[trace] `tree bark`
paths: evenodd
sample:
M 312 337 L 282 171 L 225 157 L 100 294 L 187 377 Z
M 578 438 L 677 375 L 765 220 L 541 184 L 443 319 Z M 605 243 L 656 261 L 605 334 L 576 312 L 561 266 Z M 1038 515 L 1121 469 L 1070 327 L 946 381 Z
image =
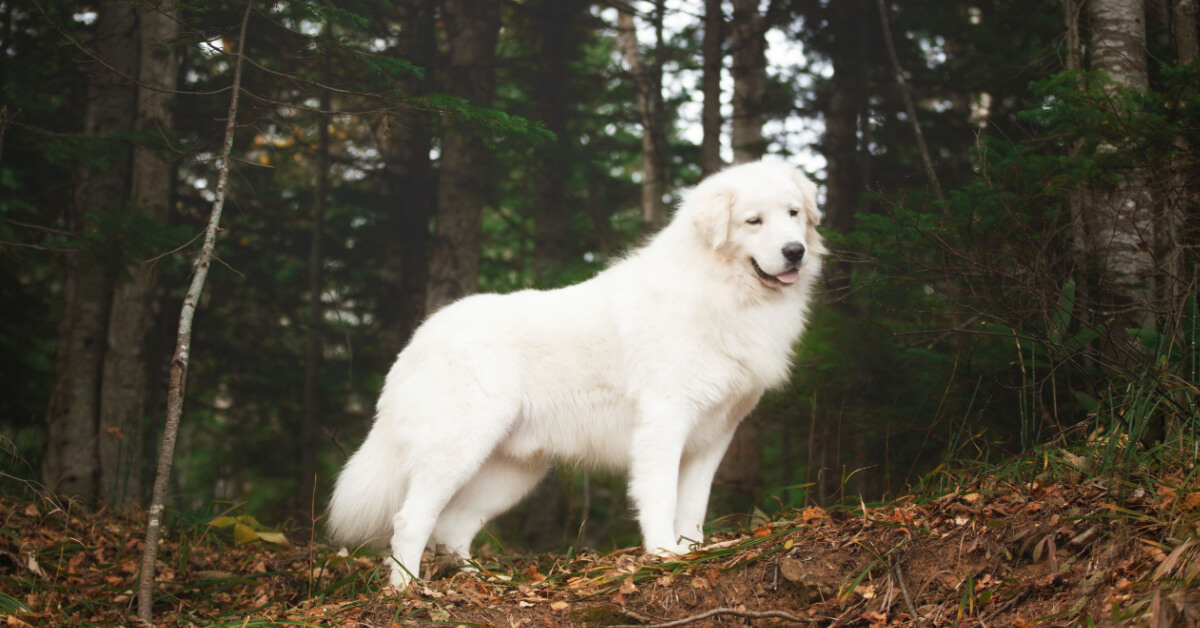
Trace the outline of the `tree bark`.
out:
M 617 33 L 620 50 L 630 68 L 636 104 L 642 122 L 643 166 L 642 201 L 643 223 L 651 228 L 661 223 L 665 217 L 665 206 L 663 199 L 666 189 L 666 154 L 662 91 L 662 74 L 661 53 L 663 46 L 663 0 L 656 0 L 653 17 L 656 36 L 656 48 L 648 64 L 638 41 L 635 19 L 632 7 L 624 2 L 618 6 L 618 20 Z
M 489 200 L 490 161 L 488 149 L 478 135 L 461 124 L 447 127 L 443 135 L 437 203 L 438 207 L 425 312 L 430 313 L 450 302 L 477 291 L 482 235 L 482 210 Z M 492 98 L 495 85 L 495 51 L 500 22 L 499 4 L 466 0 L 445 0 L 443 16 L 449 53 L 449 65 L 445 71 L 443 88 L 447 94 L 460 97 L 477 106 L 487 106 Z
M 399 122 L 389 125 L 389 132 L 383 137 L 385 168 L 386 203 L 394 209 L 386 224 L 386 266 L 388 277 L 397 289 L 382 296 L 384 323 L 388 331 L 388 346 L 398 352 L 424 317 L 429 274 L 431 238 L 430 224 L 435 215 L 437 187 L 431 154 L 433 145 L 432 120 L 425 111 L 411 111 Z M 396 22 L 400 33 L 390 54 L 425 69 L 425 78 L 402 77 L 398 87 L 412 96 L 421 96 L 433 90 L 436 52 L 436 0 L 419 0 L 397 6 Z M 380 36 L 394 36 L 390 32 Z
M 162 518 L 182 413 L 188 365 L 191 352 L 193 319 L 201 297 L 208 272 L 215 255 L 215 244 L 226 196 L 239 99 L 242 89 L 242 72 L 245 55 L 246 32 L 253 3 L 248 1 L 240 27 L 231 92 L 214 200 L 200 254 L 194 266 L 191 283 L 183 301 L 180 314 L 175 349 L 171 362 L 166 416 L 148 515 L 148 521 L 140 567 L 138 594 L 138 619 L 145 624 L 151 624 L 153 609 L 153 585 L 157 564 L 158 543 L 162 532 Z
M 733 0 L 732 42 L 733 116 L 731 134 L 734 163 L 743 163 L 761 158 L 767 148 L 762 132 L 765 121 L 764 100 L 766 89 L 765 22 L 759 10 L 759 0 Z
M 733 117 L 731 123 L 731 139 L 734 163 L 743 163 L 761 158 L 765 152 L 766 146 L 763 136 L 764 112 L 763 104 L 766 86 L 765 21 L 758 8 L 759 0 L 733 0 L 733 18 L 731 24 L 731 34 L 733 90 Z M 745 510 L 756 503 L 763 488 L 762 460 L 764 424 L 759 417 L 752 413 L 739 427 L 717 472 L 716 483 L 728 490 L 730 499 L 726 504 L 717 503 L 716 508 Z
M 142 478 L 145 408 L 150 367 L 148 360 L 147 344 L 154 321 L 155 306 L 153 295 L 156 274 L 152 265 L 136 260 L 127 269 L 127 277 L 114 287 L 103 370 L 100 409 L 99 450 L 101 494 L 111 503 L 120 504 L 143 498 Z M 172 155 L 161 133 L 173 126 L 172 105 L 175 97 L 168 92 L 177 86 L 178 56 L 174 46 L 179 26 L 175 14 L 139 5 L 140 47 L 135 130 L 145 136 L 142 144 L 134 147 L 131 181 L 131 204 L 147 218 L 158 223 L 166 223 L 173 184 Z
M 702 84 L 703 100 L 701 117 L 703 134 L 700 150 L 700 164 L 702 176 L 706 177 L 721 169 L 720 147 L 722 127 L 721 110 L 721 80 L 724 63 L 723 45 L 725 38 L 724 26 L 725 18 L 721 0 L 705 0 L 705 7 L 703 50 L 703 69 Z
M 1072 190 L 1067 200 L 1071 230 L 1071 248 L 1076 280 L 1076 317 L 1081 328 L 1090 328 L 1093 324 L 1091 313 L 1090 298 L 1092 283 L 1091 266 L 1089 260 L 1089 249 L 1084 206 L 1086 200 L 1084 190 Z M 1066 32 L 1065 47 L 1065 69 L 1073 73 L 1081 69 L 1082 46 L 1079 25 L 1079 18 L 1081 9 L 1076 0 L 1061 0 L 1061 4 Z M 1084 147 L 1082 141 L 1077 141 L 1070 149 L 1072 158 L 1077 156 Z
M 308 288 L 309 306 L 306 336 L 306 351 L 302 424 L 300 428 L 300 493 L 298 497 L 304 513 L 314 522 L 317 513 L 312 511 L 318 484 L 317 476 L 321 437 L 321 366 L 323 359 L 322 331 L 324 316 L 322 299 L 324 258 L 322 244 L 327 198 L 329 193 L 330 121 L 328 114 L 317 113 L 318 139 L 313 205 L 311 214 Z M 331 110 L 331 94 L 329 90 L 321 90 L 318 106 L 322 112 Z M 323 77 L 329 77 L 329 59 L 327 55 L 323 62 Z M 325 36 L 330 37 L 330 27 L 327 23 Z
M 1181 64 L 1188 63 L 1200 58 L 1200 36 L 1197 31 L 1197 15 L 1198 5 L 1197 0 L 1174 0 L 1172 6 L 1172 30 L 1176 51 L 1176 61 Z
M 1155 249 L 1156 240 L 1152 198 L 1147 185 L 1147 174 L 1142 166 L 1132 165 L 1124 169 L 1119 181 L 1110 188 L 1094 191 L 1086 208 L 1085 216 L 1091 237 L 1090 253 L 1098 272 L 1100 285 L 1096 297 L 1096 306 L 1106 309 L 1105 317 L 1119 323 L 1111 326 L 1110 339 L 1119 352 L 1131 357 L 1140 354 L 1139 344 L 1125 333 L 1127 328 L 1156 329 L 1154 301 Z M 1106 87 L 1112 114 L 1122 115 L 1121 92 L 1126 90 L 1143 94 L 1148 88 L 1144 1 L 1140 0 L 1091 0 L 1085 5 L 1091 28 L 1091 69 L 1106 73 L 1112 81 Z M 1100 154 L 1119 152 L 1123 147 L 1103 143 L 1095 148 Z
M 50 402 L 47 417 L 47 443 L 42 472 L 43 482 L 51 489 L 64 495 L 93 499 L 100 496 L 100 468 L 98 434 L 101 381 L 112 292 L 114 260 L 98 258 L 85 248 L 67 254 L 63 317 L 60 323 Z M 118 72 L 93 61 L 88 73 L 88 95 L 83 132 L 103 145 L 105 167 L 85 165 L 77 169 L 75 201 L 66 214 L 66 230 L 83 237 L 97 229 L 96 217 L 122 209 L 129 199 L 130 151 L 127 142 L 113 135 L 128 132 L 132 127 L 136 105 L 136 89 L 125 77 L 136 75 L 139 47 L 136 9 L 128 4 L 106 3 L 99 9 L 94 42 L 95 55 Z
M 569 213 L 567 208 L 565 183 L 568 179 L 570 142 L 566 131 L 572 103 L 570 67 L 576 56 L 578 37 L 575 27 L 575 20 L 585 7 L 576 0 L 543 0 L 534 5 L 536 31 L 540 46 L 538 53 L 541 59 L 539 77 L 534 87 L 538 119 L 555 135 L 555 141 L 544 143 L 537 148 L 537 160 L 533 173 L 534 188 L 533 193 L 534 243 L 533 266 L 534 277 L 544 282 L 565 262 L 569 254 L 568 231 Z
M 860 197 L 867 183 L 859 178 L 863 170 L 859 162 L 859 117 L 866 90 L 860 83 L 863 74 L 862 67 L 867 62 L 859 45 L 860 30 L 864 28 L 867 14 L 863 0 L 844 0 L 830 6 L 829 23 L 834 42 L 831 54 L 833 74 L 830 79 L 828 109 L 825 114 L 825 130 L 822 140 L 822 151 L 827 161 L 827 178 L 824 226 L 838 233 L 847 234 L 853 228 L 855 214 L 861 210 Z M 838 276 L 844 278 L 847 269 L 838 264 Z M 840 281 L 837 287 L 846 288 L 845 281 Z

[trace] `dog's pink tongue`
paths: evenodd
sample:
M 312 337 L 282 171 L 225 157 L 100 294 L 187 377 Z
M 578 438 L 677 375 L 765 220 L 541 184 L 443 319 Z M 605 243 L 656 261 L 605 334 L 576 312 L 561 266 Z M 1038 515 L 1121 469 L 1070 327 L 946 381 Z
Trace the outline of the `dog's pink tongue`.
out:
M 776 279 L 785 284 L 791 284 L 797 282 L 799 278 L 799 270 L 792 270 L 778 275 L 777 274 Z

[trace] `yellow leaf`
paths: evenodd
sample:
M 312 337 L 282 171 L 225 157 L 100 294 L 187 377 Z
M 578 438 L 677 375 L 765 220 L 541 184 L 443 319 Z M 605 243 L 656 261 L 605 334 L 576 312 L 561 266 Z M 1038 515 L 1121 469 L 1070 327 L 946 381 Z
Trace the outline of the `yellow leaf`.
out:
M 218 528 L 223 528 L 231 526 L 237 523 L 237 519 L 230 516 L 221 516 L 210 521 L 209 525 Z
M 555 611 L 561 611 L 565 610 L 569 608 L 569 603 L 564 601 L 557 601 L 550 604 L 550 608 Z
M 252 542 L 259 538 L 257 533 L 250 527 L 241 523 L 234 524 L 234 534 L 235 542 L 240 545 Z
M 288 545 L 289 541 L 285 535 L 280 532 L 261 531 L 256 532 L 257 536 L 264 541 L 271 543 L 283 545 Z
M 251 526 L 262 526 L 253 516 L 247 515 L 242 515 L 237 517 L 237 521 L 246 525 Z

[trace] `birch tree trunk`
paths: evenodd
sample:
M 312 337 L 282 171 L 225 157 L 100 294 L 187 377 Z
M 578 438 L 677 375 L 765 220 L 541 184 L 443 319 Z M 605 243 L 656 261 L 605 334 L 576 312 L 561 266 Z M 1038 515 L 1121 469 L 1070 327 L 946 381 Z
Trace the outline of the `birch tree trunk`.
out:
M 84 248 L 67 254 L 63 317 L 60 323 L 50 402 L 47 417 L 47 441 L 42 470 L 43 484 L 60 494 L 93 499 L 100 495 L 100 468 L 98 434 L 101 382 L 112 293 L 113 277 L 106 260 L 96 258 Z M 139 44 L 136 9 L 130 4 L 105 3 L 99 8 L 93 48 L 96 56 L 118 72 L 93 61 L 88 73 L 88 94 L 83 133 L 102 144 L 105 166 L 85 165 L 77 169 L 75 202 L 69 209 L 65 219 L 67 231 L 84 236 L 96 228 L 95 217 L 121 208 L 129 201 L 130 150 L 124 139 L 115 136 L 131 130 L 136 106 L 136 89 L 126 78 L 137 74 Z
M 146 345 L 153 323 L 155 308 L 153 297 L 155 274 L 153 266 L 136 261 L 127 268 L 127 277 L 114 286 L 102 380 L 99 422 L 100 493 L 111 503 L 120 504 L 142 497 L 143 439 L 147 382 L 150 372 Z M 140 46 L 135 131 L 144 134 L 143 143 L 133 148 L 131 204 L 154 222 L 166 222 L 172 190 L 172 155 L 161 133 L 173 126 L 172 105 L 175 97 L 168 92 L 177 86 L 178 55 L 174 47 L 179 25 L 175 14 L 139 5 Z
M 759 0 L 733 0 L 733 10 L 731 46 L 732 50 L 733 110 L 731 137 L 734 163 L 742 163 L 758 159 L 765 153 L 766 145 L 763 137 L 764 113 L 764 99 L 766 88 L 765 23 L 759 9 Z
M 702 115 L 702 141 L 700 149 L 700 163 L 702 176 L 707 176 L 719 170 L 721 166 L 720 145 L 722 128 L 721 109 L 721 80 L 724 63 L 723 45 L 725 38 L 724 26 L 725 18 L 721 0 L 705 0 L 702 89 L 703 93 Z
M 630 5 L 622 3 L 618 6 L 617 36 L 622 55 L 629 66 L 634 88 L 635 101 L 642 121 L 643 167 L 642 207 L 644 224 L 651 227 L 660 224 L 665 217 L 665 206 L 663 199 L 666 189 L 666 154 L 662 91 L 662 65 L 660 59 L 660 52 L 663 46 L 663 0 L 656 0 L 654 16 L 656 39 L 656 47 L 651 62 L 647 62 L 638 40 L 634 13 Z
M 1153 255 L 1156 239 L 1152 198 L 1145 169 L 1132 163 L 1122 170 L 1120 180 L 1109 188 L 1093 190 L 1085 209 L 1085 219 L 1090 235 L 1090 253 L 1097 270 L 1099 284 L 1095 302 L 1105 319 L 1112 321 L 1110 337 L 1119 353 L 1130 357 L 1140 354 L 1140 346 L 1124 332 L 1129 328 L 1153 330 L 1157 327 L 1154 308 L 1155 261 Z M 1125 115 L 1121 91 L 1144 93 L 1148 87 L 1144 0 L 1089 0 L 1085 7 L 1091 28 L 1091 70 L 1105 72 L 1112 80 L 1107 86 L 1110 111 L 1117 116 Z M 1115 153 L 1126 147 L 1103 143 L 1095 148 L 1100 154 Z
M 477 290 L 482 236 L 482 211 L 489 198 L 489 153 L 482 139 L 471 130 L 448 125 L 443 136 L 437 202 L 438 206 L 425 309 L 428 313 Z M 449 57 L 442 87 L 447 94 L 460 97 L 477 106 L 487 106 L 492 99 L 495 85 L 495 51 L 500 23 L 500 8 L 497 3 L 466 0 L 446 0 L 443 13 Z
M 224 139 L 221 153 L 214 201 L 206 228 L 203 246 L 195 264 L 192 280 L 181 307 L 175 350 L 171 363 L 166 417 L 156 471 L 140 568 L 138 594 L 138 620 L 146 624 L 151 623 L 153 611 L 153 585 L 157 564 L 158 544 L 162 531 L 162 519 L 186 387 L 186 378 L 192 343 L 192 324 L 215 252 L 215 244 L 227 192 L 231 156 L 240 96 L 242 88 L 242 72 L 245 55 L 246 32 L 253 3 L 248 1 L 241 23 L 236 53 L 229 108 L 227 113 Z

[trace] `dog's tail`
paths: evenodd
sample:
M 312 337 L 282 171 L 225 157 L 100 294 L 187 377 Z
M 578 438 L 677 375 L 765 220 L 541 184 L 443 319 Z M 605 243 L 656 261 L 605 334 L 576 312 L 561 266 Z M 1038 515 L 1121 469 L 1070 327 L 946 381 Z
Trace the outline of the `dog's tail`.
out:
M 330 535 L 335 542 L 348 546 L 384 547 L 390 542 L 393 528 L 393 518 L 403 504 L 406 485 L 406 477 L 399 452 L 384 434 L 373 431 L 360 448 L 347 462 L 336 482 L 329 508 L 328 527 Z

